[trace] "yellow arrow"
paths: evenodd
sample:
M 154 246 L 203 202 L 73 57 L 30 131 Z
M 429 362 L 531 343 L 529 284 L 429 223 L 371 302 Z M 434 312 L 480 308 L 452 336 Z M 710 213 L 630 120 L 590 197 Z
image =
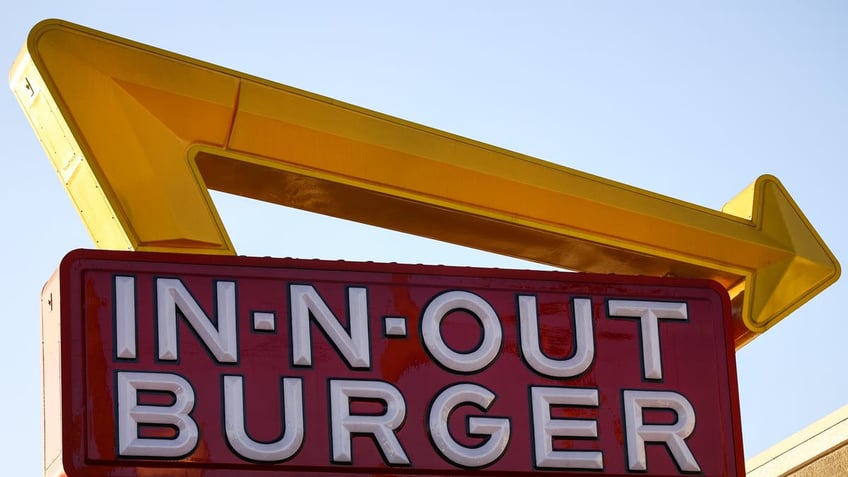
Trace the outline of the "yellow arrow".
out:
M 596 272 L 710 278 L 729 289 L 741 320 L 733 325 L 738 347 L 759 334 L 838 279 L 840 265 L 776 178 L 764 175 L 719 212 L 515 153 L 62 21 L 50 20 L 36 25 L 9 76 L 13 90 L 99 248 L 231 254 L 235 252 L 208 193 L 209 188 L 575 270 Z

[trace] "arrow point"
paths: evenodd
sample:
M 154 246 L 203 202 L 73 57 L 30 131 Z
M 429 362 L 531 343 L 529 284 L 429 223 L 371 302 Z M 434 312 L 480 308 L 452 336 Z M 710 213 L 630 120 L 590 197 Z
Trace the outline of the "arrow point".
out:
M 840 264 L 778 179 L 770 175 L 763 175 L 725 207 L 733 210 L 738 217 L 742 209 L 740 202 L 749 196 L 752 204 L 750 208 L 753 224 L 761 230 L 764 240 L 786 252 L 783 258 L 774 260 L 752 274 L 745 286 L 745 301 L 742 317 L 747 327 L 754 332 L 764 332 L 838 279 L 841 272 Z

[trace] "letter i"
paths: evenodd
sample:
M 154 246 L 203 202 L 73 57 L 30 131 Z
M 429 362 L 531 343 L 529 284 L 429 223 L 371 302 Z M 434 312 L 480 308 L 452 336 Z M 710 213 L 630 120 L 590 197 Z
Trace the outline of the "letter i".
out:
M 136 359 L 136 297 L 135 276 L 114 276 L 114 324 L 115 346 L 115 357 L 119 359 Z

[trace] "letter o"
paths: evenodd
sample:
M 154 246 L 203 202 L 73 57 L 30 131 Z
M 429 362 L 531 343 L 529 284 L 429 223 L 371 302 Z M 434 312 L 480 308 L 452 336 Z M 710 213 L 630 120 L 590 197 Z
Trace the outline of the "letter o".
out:
M 465 291 L 454 290 L 443 293 L 437 296 L 428 304 L 423 313 L 421 321 L 421 333 L 425 346 L 434 359 L 444 366 L 454 371 L 464 373 L 470 373 L 478 371 L 489 365 L 495 358 L 500 350 L 502 339 L 502 331 L 499 318 L 491 305 L 478 295 Z M 475 350 L 465 353 L 456 352 L 446 344 L 441 334 L 440 324 L 445 317 L 454 310 L 465 310 L 477 317 L 482 326 L 483 340 Z

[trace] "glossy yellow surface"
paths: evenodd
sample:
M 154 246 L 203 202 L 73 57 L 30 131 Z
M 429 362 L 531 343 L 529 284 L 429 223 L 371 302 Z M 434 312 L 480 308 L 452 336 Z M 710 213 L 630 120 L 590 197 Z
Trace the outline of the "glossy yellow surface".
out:
M 57 20 L 38 23 L 10 74 L 10 84 L 97 245 L 102 248 L 225 254 L 236 253 L 208 193 L 209 188 L 579 271 L 706 278 L 718 281 L 730 291 L 740 321 L 734 324 L 738 346 L 765 330 L 832 283 L 840 276 L 840 265 L 777 179 L 765 175 L 718 212 L 234 71 Z

